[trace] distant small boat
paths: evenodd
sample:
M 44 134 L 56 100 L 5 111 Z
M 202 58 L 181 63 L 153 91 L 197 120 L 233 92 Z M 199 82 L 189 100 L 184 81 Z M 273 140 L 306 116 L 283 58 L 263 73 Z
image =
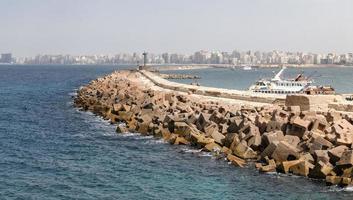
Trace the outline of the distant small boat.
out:
M 252 67 L 248 65 L 244 66 L 243 65 L 243 70 L 247 71 L 252 70 Z

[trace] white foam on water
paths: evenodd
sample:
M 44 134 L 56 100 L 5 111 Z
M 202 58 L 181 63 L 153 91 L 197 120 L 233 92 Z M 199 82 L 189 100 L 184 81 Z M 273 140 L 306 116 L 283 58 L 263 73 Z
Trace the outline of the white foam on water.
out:
M 153 138 L 153 139 L 145 141 L 144 144 L 163 144 L 168 143 L 168 142 L 162 139 L 157 139 Z
M 197 149 L 185 148 L 185 147 L 181 149 L 183 152 L 188 153 L 199 153 L 203 150 L 201 149 Z
M 68 95 L 72 96 L 73 97 L 77 96 L 77 90 L 76 89 L 73 91 L 68 93 Z
M 277 176 L 279 174 L 276 172 L 265 172 L 265 174 L 271 175 L 275 176 L 273 175 Z
M 351 186 L 343 188 L 344 191 L 349 192 L 353 192 L 353 186 Z
M 122 133 L 118 134 L 118 136 L 125 137 L 134 137 L 142 135 L 139 133 L 132 133 L 128 132 L 130 133 Z
M 330 186 L 328 192 L 353 192 L 353 186 L 342 187 L 336 186 Z
M 141 137 L 137 137 L 136 140 L 144 140 L 153 139 L 153 136 L 139 136 Z M 140 135 L 141 135 L 141 134 L 140 133 Z
M 158 139 L 153 141 L 156 141 L 154 142 L 158 144 L 162 144 L 169 143 L 163 139 Z
M 213 154 L 210 152 L 200 152 L 199 156 L 204 157 L 213 157 Z
M 75 134 L 72 136 L 82 138 L 86 138 L 87 136 L 88 135 L 80 134 Z

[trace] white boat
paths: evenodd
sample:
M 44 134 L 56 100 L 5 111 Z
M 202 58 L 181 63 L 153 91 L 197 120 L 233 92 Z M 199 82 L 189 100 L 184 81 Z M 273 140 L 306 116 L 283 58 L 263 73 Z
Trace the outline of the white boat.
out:
M 272 79 L 268 80 L 264 79 L 258 81 L 253 85 L 249 88 L 250 91 L 258 93 L 275 94 L 286 94 L 301 93 L 305 93 L 305 91 L 309 88 L 312 83 L 313 82 L 309 80 L 301 74 L 298 75 L 295 79 L 291 79 L 283 80 L 281 77 L 283 71 L 287 68 L 283 67 Z
M 245 65 L 244 67 L 243 65 L 243 70 L 250 71 L 248 70 L 252 70 L 252 67 L 249 65 Z

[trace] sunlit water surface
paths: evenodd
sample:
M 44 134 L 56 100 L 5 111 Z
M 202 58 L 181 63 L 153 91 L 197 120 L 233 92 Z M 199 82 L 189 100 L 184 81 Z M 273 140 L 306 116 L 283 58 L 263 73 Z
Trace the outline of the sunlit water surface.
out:
M 259 174 L 253 166 L 237 168 L 222 160 L 217 160 L 207 153 L 197 151 L 185 146 L 172 146 L 154 138 L 141 136 L 137 134 L 117 135 L 114 126 L 98 117 L 86 112 L 78 111 L 73 105 L 72 97 L 77 89 L 91 80 L 126 66 L 0 66 L 0 199 L 353 199 L 353 193 L 348 189 L 341 189 L 334 187 L 326 187 L 324 183 L 300 177 L 274 174 Z M 245 86 L 245 80 L 237 77 L 228 80 Z M 226 79 L 214 82 L 217 86 L 228 87 Z M 199 73 L 212 77 L 211 72 L 222 73 L 216 70 Z M 249 74 L 249 78 L 257 77 Z M 218 79 L 215 77 L 209 81 Z

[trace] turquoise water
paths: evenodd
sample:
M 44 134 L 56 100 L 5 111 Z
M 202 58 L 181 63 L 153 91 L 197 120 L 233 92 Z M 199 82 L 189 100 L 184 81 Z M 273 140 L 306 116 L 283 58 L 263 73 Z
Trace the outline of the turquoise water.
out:
M 270 78 L 274 76 L 274 73 L 277 73 L 281 68 L 262 68 L 246 71 L 241 69 L 237 69 L 233 70 L 221 68 L 210 68 L 208 69 L 189 70 L 181 71 L 167 71 L 162 73 L 179 73 L 194 74 L 200 76 L 201 78 L 198 82 L 202 85 L 206 86 L 227 88 L 228 89 L 239 89 L 243 90 L 247 89 L 257 80 L 261 78 Z M 353 93 L 353 67 L 345 67 L 339 68 L 335 67 L 331 67 L 322 68 L 315 67 L 311 68 L 288 68 L 284 71 L 283 78 L 293 78 L 299 73 L 304 72 L 305 75 L 312 77 L 315 85 L 329 85 L 333 86 L 338 93 Z M 174 81 L 188 84 L 193 81 L 187 80 L 172 80 Z
M 161 141 L 150 137 L 143 137 L 137 134 L 117 135 L 114 126 L 90 113 L 78 111 L 72 104 L 75 90 L 81 86 L 98 77 L 124 67 L 110 66 L 0 66 L 0 199 L 353 199 L 353 193 L 348 189 L 343 190 L 335 187 L 326 187 L 324 183 L 311 180 L 301 177 L 272 174 L 259 174 L 252 165 L 245 168 L 237 168 L 222 160 L 218 160 L 206 153 L 199 152 L 184 146 L 172 146 Z

